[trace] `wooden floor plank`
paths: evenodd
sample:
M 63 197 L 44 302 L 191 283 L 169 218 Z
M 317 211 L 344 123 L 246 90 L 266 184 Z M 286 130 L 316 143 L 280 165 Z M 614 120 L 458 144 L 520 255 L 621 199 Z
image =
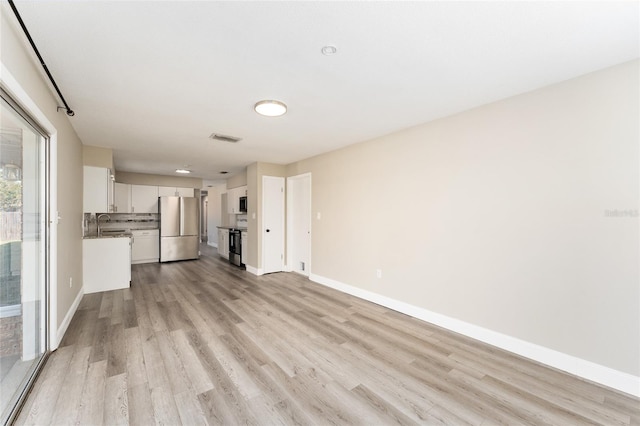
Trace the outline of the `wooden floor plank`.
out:
M 151 398 L 151 393 L 148 386 L 148 383 L 144 382 L 140 384 L 128 387 L 127 392 L 128 422 L 132 425 L 141 425 L 152 424 L 156 421 Z
M 150 397 L 152 405 L 153 414 L 156 424 L 161 425 L 177 425 L 181 424 L 179 415 L 172 392 L 170 390 L 167 383 L 167 386 L 160 386 L 150 389 Z
M 48 424 L 51 420 L 55 409 L 56 403 L 60 395 L 60 389 L 68 370 L 69 364 L 75 352 L 73 346 L 66 346 L 58 349 L 55 354 L 50 356 L 44 368 L 32 390 L 16 422 L 18 424 L 33 425 Z
M 475 425 L 559 424 L 640 425 L 640 399 L 597 385 L 521 357 L 318 284 L 292 272 L 254 276 L 220 259 L 210 247 L 203 246 L 201 260 L 132 266 L 132 288 L 85 295 L 58 350 L 51 354 L 15 424 L 67 424 L 260 425 L 266 424 L 411 425 L 416 424 Z
M 58 398 L 53 416 L 51 420 L 53 424 L 73 424 L 78 415 L 80 407 L 80 403 L 89 365 L 90 347 L 82 347 L 75 351 L 72 359 L 69 365 L 69 370 L 65 377 L 61 389 L 65 390 L 62 396 Z
M 106 380 L 107 360 L 95 362 L 90 364 L 80 402 L 80 408 L 78 416 L 78 424 L 83 425 L 94 425 L 101 424 L 103 420 L 104 404 L 104 396 Z
M 112 376 L 106 378 L 104 397 L 103 424 L 108 425 L 129 425 L 129 415 L 127 389 L 127 377 L 125 372 L 121 374 Z
M 140 336 L 140 331 L 138 327 L 133 328 L 124 329 L 124 336 L 126 351 L 126 363 L 125 370 L 127 374 L 127 382 L 129 388 L 141 385 L 148 382 L 147 373 L 144 362 L 143 345 Z

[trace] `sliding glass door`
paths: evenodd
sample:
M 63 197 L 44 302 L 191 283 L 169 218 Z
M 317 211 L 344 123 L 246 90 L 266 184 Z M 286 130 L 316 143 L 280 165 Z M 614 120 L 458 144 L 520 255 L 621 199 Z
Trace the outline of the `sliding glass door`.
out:
M 0 92 L 0 291 L 0 406 L 2 414 L 0 421 L 2 425 L 9 420 L 42 363 L 47 350 L 47 257 L 47 138 L 30 119 L 4 92 Z

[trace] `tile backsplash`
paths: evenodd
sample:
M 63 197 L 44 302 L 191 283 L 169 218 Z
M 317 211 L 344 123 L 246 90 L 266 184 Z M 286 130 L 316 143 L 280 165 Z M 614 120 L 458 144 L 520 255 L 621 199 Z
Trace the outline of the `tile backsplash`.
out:
M 145 229 L 159 229 L 159 213 L 108 213 L 108 217 L 102 217 L 100 222 L 102 230 L 108 230 L 121 229 L 127 231 Z M 95 214 L 91 213 L 84 213 L 83 226 L 83 236 L 93 236 L 97 235 L 97 227 L 96 218 L 100 213 Z
M 241 215 L 236 215 L 236 224 L 235 226 L 239 228 L 247 228 L 247 215 L 245 214 Z

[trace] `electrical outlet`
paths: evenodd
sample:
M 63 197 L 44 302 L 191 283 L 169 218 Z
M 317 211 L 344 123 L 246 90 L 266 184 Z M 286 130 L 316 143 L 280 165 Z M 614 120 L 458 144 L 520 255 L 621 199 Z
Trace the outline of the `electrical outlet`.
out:
M 378 279 L 381 279 L 382 277 L 382 270 L 380 269 L 376 269 L 376 275 Z
M 317 220 L 321 220 L 321 212 L 317 212 Z
M 73 279 L 74 278 L 70 277 L 69 282 L 69 287 L 72 288 L 73 284 Z

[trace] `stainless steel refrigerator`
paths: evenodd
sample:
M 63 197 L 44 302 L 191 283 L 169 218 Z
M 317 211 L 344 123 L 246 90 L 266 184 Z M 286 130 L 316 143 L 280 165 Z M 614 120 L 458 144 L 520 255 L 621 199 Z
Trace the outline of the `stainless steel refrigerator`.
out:
M 159 197 L 160 229 L 160 262 L 193 259 L 199 258 L 198 211 L 198 199 L 194 197 Z

